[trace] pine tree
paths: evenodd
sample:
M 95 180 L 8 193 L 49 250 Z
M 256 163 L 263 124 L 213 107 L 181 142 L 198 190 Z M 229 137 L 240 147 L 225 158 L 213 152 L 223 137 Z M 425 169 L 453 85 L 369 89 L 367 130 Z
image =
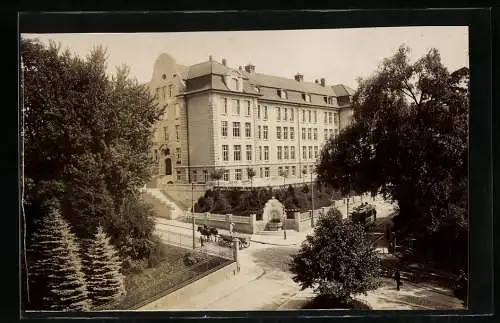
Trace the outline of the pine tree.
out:
M 101 306 L 105 304 L 113 302 L 119 299 L 125 292 L 124 277 L 121 271 L 121 262 L 117 252 L 110 242 L 110 238 L 106 234 L 101 226 L 99 226 L 93 240 L 89 242 L 88 248 L 83 256 L 84 264 L 84 270 L 87 277 L 89 296 L 92 301 L 94 307 Z
M 30 289 L 36 293 L 34 302 L 36 309 L 58 311 L 87 311 L 90 307 L 86 283 L 79 254 L 79 247 L 69 226 L 62 217 L 58 209 L 53 208 L 39 222 L 38 230 L 34 232 L 32 242 L 29 250 L 31 254 L 30 277 L 30 283 L 34 288 Z

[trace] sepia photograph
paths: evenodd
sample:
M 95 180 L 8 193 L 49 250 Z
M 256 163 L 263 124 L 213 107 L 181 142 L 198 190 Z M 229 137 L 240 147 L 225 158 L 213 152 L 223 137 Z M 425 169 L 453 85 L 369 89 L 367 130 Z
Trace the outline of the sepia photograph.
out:
M 19 45 L 21 138 L 21 307 L 27 312 L 180 311 L 397 310 L 467 310 L 469 290 L 468 146 L 469 130 L 469 30 L 466 25 L 363 28 L 122 33 L 20 33 Z

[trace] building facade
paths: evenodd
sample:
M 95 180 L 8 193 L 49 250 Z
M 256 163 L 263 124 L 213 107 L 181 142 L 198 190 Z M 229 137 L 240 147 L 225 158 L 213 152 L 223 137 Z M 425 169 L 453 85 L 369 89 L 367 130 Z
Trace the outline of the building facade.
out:
M 211 181 L 211 174 L 217 169 L 223 169 L 222 182 L 244 186 L 249 180 L 247 169 L 251 168 L 256 172 L 253 181 L 262 185 L 279 179 L 284 172 L 289 179 L 310 178 L 322 147 L 328 138 L 337 135 L 341 129 L 350 123 L 352 118 L 351 100 L 354 90 L 342 85 L 327 85 L 325 79 L 305 83 L 302 74 L 297 74 L 291 79 L 258 73 L 253 65 L 236 68 L 229 67 L 225 59 L 218 63 L 210 57 L 208 61 L 190 66 L 179 65 L 169 54 L 161 54 L 155 62 L 152 79 L 149 86 L 158 103 L 165 107 L 165 113 L 155 129 L 154 136 L 153 158 L 157 163 L 157 175 L 164 183 L 205 183 Z

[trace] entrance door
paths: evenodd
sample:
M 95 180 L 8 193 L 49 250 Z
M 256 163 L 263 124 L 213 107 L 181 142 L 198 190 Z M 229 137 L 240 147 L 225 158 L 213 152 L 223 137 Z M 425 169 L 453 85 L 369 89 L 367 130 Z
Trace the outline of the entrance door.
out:
M 165 175 L 172 175 L 172 167 L 171 160 L 170 158 L 166 158 L 165 161 Z

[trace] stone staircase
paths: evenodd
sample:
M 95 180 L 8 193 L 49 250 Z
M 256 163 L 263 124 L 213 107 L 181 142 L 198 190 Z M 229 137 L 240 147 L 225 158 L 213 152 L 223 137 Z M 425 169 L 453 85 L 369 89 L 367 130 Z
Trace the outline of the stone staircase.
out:
M 159 189 L 151 188 L 143 188 L 141 190 L 143 194 L 143 200 L 152 205 L 154 211 L 158 217 L 170 219 L 176 219 L 184 216 L 185 212 L 181 209 L 174 203 L 167 198 Z

